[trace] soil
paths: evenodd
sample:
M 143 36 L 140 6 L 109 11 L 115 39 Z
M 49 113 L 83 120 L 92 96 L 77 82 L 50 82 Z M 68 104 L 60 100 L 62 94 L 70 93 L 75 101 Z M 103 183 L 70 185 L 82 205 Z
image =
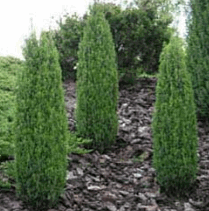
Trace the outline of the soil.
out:
M 192 190 L 187 193 L 183 198 L 178 198 L 164 193 L 160 193 L 160 187 L 156 180 L 156 174 L 155 170 L 152 166 L 152 156 L 153 152 L 152 147 L 153 140 L 150 126 L 154 107 L 155 97 L 155 90 L 157 79 L 153 78 L 141 78 L 137 80 L 137 84 L 134 87 L 120 86 L 120 95 L 118 104 L 119 126 L 119 131 L 115 143 L 110 150 L 102 154 L 97 151 L 82 155 L 73 153 L 68 155 L 69 163 L 67 171 L 67 180 L 64 194 L 60 197 L 60 201 L 58 207 L 47 211 L 151 211 L 209 211 L 209 127 L 208 123 L 198 120 L 198 130 L 199 146 L 198 150 L 199 164 L 197 179 Z M 0 211 L 26 211 L 31 210 L 15 196 L 15 181 L 9 191 L 0 191 Z M 76 102 L 75 87 L 75 82 L 68 80 L 62 83 L 66 91 L 65 98 L 70 131 L 75 131 L 75 125 L 74 110 Z

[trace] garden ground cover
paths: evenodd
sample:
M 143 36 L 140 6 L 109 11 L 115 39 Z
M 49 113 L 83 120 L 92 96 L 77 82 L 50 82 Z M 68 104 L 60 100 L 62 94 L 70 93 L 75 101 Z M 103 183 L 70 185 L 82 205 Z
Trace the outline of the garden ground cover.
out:
M 16 71 L 20 70 L 21 66 L 21 60 L 11 57 L 0 57 L 0 161 L 4 158 L 1 155 L 13 154 L 14 144 L 13 146 L 12 139 L 13 137 L 12 126 L 14 118 L 15 104 L 14 106 L 15 100 L 15 93 L 16 75 Z

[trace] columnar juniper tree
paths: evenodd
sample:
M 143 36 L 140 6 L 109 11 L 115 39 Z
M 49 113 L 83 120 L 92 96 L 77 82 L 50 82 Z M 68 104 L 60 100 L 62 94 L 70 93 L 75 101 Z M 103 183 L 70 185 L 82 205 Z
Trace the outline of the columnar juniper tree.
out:
M 154 151 L 153 161 L 153 165 L 157 173 L 157 179 L 163 191 L 170 192 L 170 191 L 175 192 L 175 189 L 179 194 L 184 193 L 184 191 L 187 187 L 190 188 L 196 177 L 197 167 L 197 128 L 194 98 L 190 76 L 186 70 L 185 61 L 185 51 L 182 49 L 183 43 L 181 39 L 177 37 L 173 37 L 168 45 L 163 48 L 160 59 L 159 75 L 156 90 L 156 100 L 152 123 Z
M 204 119 L 208 120 L 209 118 L 209 71 L 208 72 L 209 66 L 209 32 L 208 28 L 209 22 L 209 0 L 190 0 L 190 6 L 191 11 L 188 16 L 187 21 L 188 34 L 187 39 L 188 46 L 187 49 L 187 56 L 186 63 L 188 71 L 191 75 L 192 82 L 194 93 L 194 97 L 196 105 L 198 117 Z
M 118 93 L 118 78 L 116 62 L 116 54 L 109 24 L 105 19 L 100 7 L 95 4 L 92 10 L 86 26 L 84 30 L 84 36 L 79 46 L 78 57 L 79 64 L 77 74 L 77 95 L 76 118 L 76 128 L 79 136 L 89 138 L 93 140 L 91 147 L 96 148 L 101 151 L 110 146 L 114 141 L 116 137 L 118 129 L 117 107 Z
M 66 173 L 66 154 L 67 122 L 64 99 L 64 95 L 61 80 L 61 70 L 58 61 L 58 53 L 50 37 L 42 31 L 40 43 L 36 40 L 35 32 L 31 34 L 30 38 L 26 41 L 26 45 L 24 49 L 25 62 L 25 66 L 21 74 L 19 74 L 17 82 L 17 97 L 16 104 L 17 108 L 16 115 L 16 147 L 15 151 L 16 165 L 16 172 L 17 192 L 20 197 L 32 206 L 44 210 L 44 207 L 48 207 L 56 205 L 58 198 L 64 189 Z

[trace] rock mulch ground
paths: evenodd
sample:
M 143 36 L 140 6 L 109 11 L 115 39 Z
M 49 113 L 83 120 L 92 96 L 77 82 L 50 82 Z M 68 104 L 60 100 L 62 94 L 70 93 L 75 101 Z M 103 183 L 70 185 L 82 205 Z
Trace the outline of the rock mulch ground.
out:
M 175 198 L 159 192 L 159 186 L 156 180 L 156 175 L 155 170 L 152 166 L 152 135 L 150 126 L 154 107 L 155 97 L 156 78 L 141 78 L 134 87 L 124 87 L 120 86 L 120 94 L 118 106 L 119 122 L 119 131 L 115 143 L 112 148 L 103 154 L 101 154 L 96 151 L 85 155 L 71 154 L 68 156 L 69 162 L 67 173 L 67 181 L 64 194 L 60 198 L 60 205 L 55 209 L 50 209 L 47 211 L 144 211 L 209 211 L 209 124 L 198 120 L 198 126 L 199 148 L 197 153 L 199 158 L 199 167 L 197 180 L 192 191 L 187 194 L 184 198 Z M 0 211 L 26 211 L 30 210 L 15 196 L 15 189 L 13 185 L 10 191 L 0 191 Z M 75 89 L 75 83 L 69 80 L 64 83 L 64 87 L 66 91 L 65 97 L 69 123 L 69 130 L 75 131 L 75 125 L 74 110 L 76 102 Z

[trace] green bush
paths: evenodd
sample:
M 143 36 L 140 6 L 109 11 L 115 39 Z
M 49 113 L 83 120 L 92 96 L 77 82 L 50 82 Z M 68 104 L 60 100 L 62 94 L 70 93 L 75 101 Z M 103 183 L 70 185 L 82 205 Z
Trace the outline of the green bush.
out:
M 15 70 L 14 72 L 12 67 L 11 69 L 11 65 L 23 65 L 24 63 L 24 61 L 23 61 L 18 58 L 17 58 L 10 56 L 2 57 L 1 55 L 0 60 L 0 67 L 6 69 L 7 69 L 8 73 L 9 72 L 15 73 Z
M 91 145 L 87 147 L 97 148 L 101 152 L 111 145 L 114 141 L 116 137 L 118 129 L 117 107 L 118 93 L 118 80 L 115 49 L 108 22 L 104 18 L 104 16 L 99 7 L 98 8 L 96 3 L 92 11 L 91 15 L 88 19 L 87 24 L 84 30 L 84 35 L 79 47 L 78 57 L 79 61 L 77 75 L 77 103 L 75 112 L 76 120 L 76 129 L 79 136 L 93 140 Z
M 116 5 L 112 3 L 101 3 L 101 2 L 96 5 L 103 10 L 103 13 L 110 26 L 112 36 L 115 47 L 119 77 L 123 73 L 128 77 L 132 71 L 131 81 L 136 76 L 135 71 L 136 69 L 142 67 L 148 74 L 158 72 L 159 58 L 162 48 L 163 42 L 169 42 L 170 36 L 175 31 L 167 26 L 172 22 L 172 18 L 163 19 L 159 18 L 158 10 L 155 6 L 147 8 L 143 7 L 122 9 L 120 5 Z M 59 22 L 60 30 L 56 31 L 55 42 L 60 55 L 60 61 L 63 73 L 63 78 L 72 77 L 74 80 L 76 75 L 76 70 L 73 69 L 78 60 L 78 55 L 77 55 L 79 43 L 83 36 L 83 31 L 87 23 L 88 14 L 83 15 L 83 19 L 79 18 L 75 15 L 70 17 L 67 16 L 65 23 Z M 140 61 L 135 59 L 140 55 Z M 126 79 L 125 77 L 120 80 Z
M 195 179 L 197 171 L 197 126 L 195 110 L 195 106 L 192 85 L 190 76 L 186 70 L 185 59 L 185 54 L 182 47 L 183 45 L 182 39 L 177 37 L 173 37 L 169 44 L 164 48 L 160 58 L 160 66 L 156 91 L 156 95 L 155 110 L 153 114 L 153 119 L 152 123 L 154 151 L 153 160 L 153 165 L 157 173 L 157 179 L 162 189 L 162 190 L 180 193 L 184 193 L 183 190 L 187 190 Z
M 8 57 L 0 57 L 0 162 L 1 162 L 8 158 L 9 155 L 14 155 L 14 140 L 13 127 L 14 117 L 15 107 L 14 103 L 15 99 L 15 92 L 16 72 L 20 71 L 22 67 L 23 63 L 24 62 L 16 58 L 10 56 L 6 56 Z
M 40 210 L 56 205 L 58 201 L 59 195 L 63 192 L 66 178 L 67 156 L 67 117 L 65 109 L 64 94 L 61 81 L 61 69 L 58 60 L 58 54 L 51 37 L 42 31 L 40 42 L 36 40 L 35 32 L 34 31 L 26 42 L 26 46 L 22 49 L 25 59 L 25 65 L 22 72 L 18 75 L 17 82 L 16 107 L 15 130 L 15 137 L 16 141 L 15 146 L 16 174 L 16 187 L 17 193 L 20 198 L 31 206 Z
M 186 63 L 188 71 L 191 75 L 195 101 L 198 118 L 202 119 L 209 120 L 209 73 L 208 68 L 209 70 L 209 60 L 208 56 L 209 46 L 209 34 L 208 30 L 209 20 L 209 2 L 205 0 L 201 1 L 194 0 L 190 7 L 191 11 L 188 16 L 187 21 L 188 32 L 187 41 L 188 46 L 187 49 L 187 56 Z
M 75 72 L 74 67 L 78 59 L 77 53 L 78 49 L 78 45 L 82 36 L 83 32 L 83 25 L 80 21 L 77 15 L 72 15 L 71 17 L 67 17 L 64 24 L 61 20 L 59 23 L 60 30 L 54 30 L 54 38 L 56 46 L 59 52 L 60 58 L 60 65 L 62 69 L 62 80 L 64 80 L 70 78 L 74 80 L 76 79 L 76 70 Z

